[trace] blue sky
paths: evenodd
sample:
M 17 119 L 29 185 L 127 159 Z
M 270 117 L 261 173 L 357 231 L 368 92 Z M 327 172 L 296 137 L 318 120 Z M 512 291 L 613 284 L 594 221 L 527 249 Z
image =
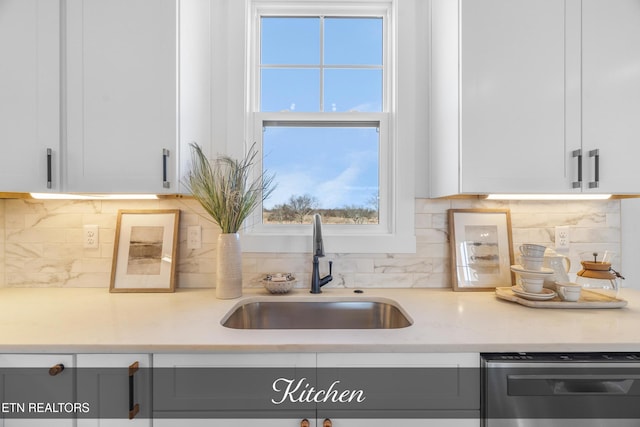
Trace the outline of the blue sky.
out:
M 317 18 L 263 18 L 261 33 L 261 110 L 267 112 L 287 111 L 292 112 L 311 112 L 382 111 L 382 19 L 328 18 L 324 19 L 324 37 L 321 41 L 321 20 Z M 293 195 L 310 194 L 318 199 L 321 208 L 336 208 L 348 205 L 367 205 L 378 189 L 378 133 L 374 127 L 339 127 L 328 129 L 309 127 L 267 127 L 264 136 L 264 167 L 275 174 L 278 187 L 265 203 L 266 208 L 285 202 Z M 324 55 L 320 54 L 324 43 Z
M 265 203 L 266 208 L 288 201 L 291 195 L 310 194 L 318 199 L 321 208 L 334 208 L 349 205 L 366 205 L 373 195 L 377 194 L 378 182 L 378 134 L 375 128 L 291 128 L 271 127 L 266 130 L 264 137 L 264 165 L 268 171 L 275 172 L 278 186 L 270 198 Z

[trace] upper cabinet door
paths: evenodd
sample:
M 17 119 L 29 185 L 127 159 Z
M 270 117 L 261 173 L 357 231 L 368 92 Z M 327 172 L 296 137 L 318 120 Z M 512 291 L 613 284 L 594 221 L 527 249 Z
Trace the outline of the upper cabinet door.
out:
M 561 189 L 565 178 L 565 145 L 564 122 L 565 74 L 564 36 L 565 32 L 564 3 L 557 0 L 530 1 L 526 0 L 462 1 L 460 58 L 461 66 L 461 126 L 462 168 L 461 185 L 465 193 L 504 192 L 555 192 Z
M 640 2 L 636 0 L 582 0 L 582 89 L 583 147 L 585 166 L 585 191 L 640 194 L 640 174 L 638 166 L 640 155 Z M 595 188 L 596 176 L 596 158 L 588 153 L 598 149 L 599 159 L 599 184 Z
M 178 158 L 177 112 L 178 108 L 177 87 L 177 0 L 67 0 L 67 148 L 64 168 L 66 192 L 99 192 L 170 193 L 177 192 L 176 169 Z
M 60 191 L 59 168 L 60 138 L 60 3 L 55 0 L 3 0 L 0 5 L 0 83 L 0 192 L 27 192 Z
M 567 191 L 569 177 L 565 165 L 568 149 L 565 140 L 565 3 L 557 0 L 462 0 L 458 2 L 446 0 L 434 0 L 432 11 L 432 97 L 431 142 L 432 196 L 437 197 L 455 194 L 548 192 Z

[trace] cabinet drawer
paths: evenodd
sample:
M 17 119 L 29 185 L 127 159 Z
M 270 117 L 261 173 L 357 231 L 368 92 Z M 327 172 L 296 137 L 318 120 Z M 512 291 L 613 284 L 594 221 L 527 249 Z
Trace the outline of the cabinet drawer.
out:
M 410 353 L 330 353 L 318 355 L 318 376 L 321 388 L 328 387 L 327 382 L 339 381 L 347 388 L 363 389 L 367 398 L 360 407 L 350 406 L 344 409 L 338 405 L 330 402 L 318 404 L 319 415 L 325 410 L 330 411 L 336 416 L 336 411 L 341 411 L 351 417 L 357 417 L 362 410 L 372 413 L 377 411 L 387 417 L 398 411 L 398 418 L 406 417 L 408 411 L 414 411 L 417 418 L 430 418 L 434 417 L 433 411 L 442 411 L 443 418 L 451 418 L 455 414 L 443 414 L 447 411 L 460 412 L 461 419 L 470 416 L 464 411 L 478 411 L 480 406 L 480 386 L 479 355 L 475 353 L 444 353 L 440 354 Z
M 180 417 L 180 415 L 190 418 L 237 418 L 311 418 L 315 416 L 315 404 L 311 403 L 304 404 L 274 405 L 271 401 L 273 381 L 280 377 L 307 378 L 311 381 L 315 381 L 315 354 L 278 353 L 280 354 L 163 354 L 154 356 L 153 385 L 153 396 L 154 418 Z

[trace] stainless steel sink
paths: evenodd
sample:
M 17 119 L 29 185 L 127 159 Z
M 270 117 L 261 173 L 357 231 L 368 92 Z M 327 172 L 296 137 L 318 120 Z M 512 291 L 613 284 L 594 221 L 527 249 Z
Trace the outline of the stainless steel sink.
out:
M 266 301 L 250 301 L 236 307 L 223 320 L 222 325 L 229 328 L 242 329 L 391 329 L 408 327 L 412 323 L 399 307 L 391 302 L 350 300 L 330 301 Z

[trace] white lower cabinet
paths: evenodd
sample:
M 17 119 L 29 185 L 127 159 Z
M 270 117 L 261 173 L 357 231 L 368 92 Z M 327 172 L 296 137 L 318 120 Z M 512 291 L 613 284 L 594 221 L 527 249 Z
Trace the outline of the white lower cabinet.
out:
M 67 354 L 0 354 L 0 400 L 2 407 L 0 414 L 0 427 L 50 427 L 73 427 L 75 422 L 72 415 L 63 414 L 60 408 L 76 402 L 74 394 L 74 384 L 75 378 L 73 370 L 75 356 Z M 43 402 L 54 402 L 57 406 L 45 406 Z
M 90 413 L 93 418 L 84 418 L 80 416 L 77 420 L 77 427 L 115 427 L 119 426 L 140 427 L 148 427 L 152 426 L 151 413 L 151 393 L 150 370 L 151 356 L 147 354 L 77 354 L 77 395 L 79 401 L 90 401 L 93 406 Z
M 90 402 L 89 418 L 80 411 L 77 416 L 51 417 L 46 419 L 13 417 L 1 412 L 0 427 L 45 426 L 63 427 L 174 426 L 202 427 L 206 426 L 239 427 L 249 424 L 262 427 L 372 427 L 392 425 L 402 427 L 479 427 L 480 393 L 479 354 L 473 353 L 222 353 L 216 354 L 81 354 L 74 355 L 22 354 L 0 355 L 0 402 L 55 402 L 74 404 Z M 332 401 L 324 396 L 357 396 L 361 392 L 363 405 Z M 133 408 L 135 415 L 131 420 L 128 415 Z
M 388 427 L 391 425 L 395 427 L 476 427 L 480 426 L 480 420 L 444 419 L 437 419 L 330 419 L 331 427 Z M 303 427 L 302 420 L 296 419 L 271 419 L 267 420 L 227 419 L 192 419 L 188 420 L 182 419 L 154 419 L 154 427 L 172 427 L 176 426 L 201 427 L 211 427 L 213 424 L 216 427 L 245 427 L 249 425 L 261 427 Z M 325 419 L 311 419 L 308 427 L 323 427 Z
M 408 419 L 331 419 L 331 427 L 387 427 L 392 424 L 395 427 L 477 427 L 481 425 L 479 419 L 474 420 L 462 419 L 440 419 L 436 418 L 422 419 Z M 316 426 L 323 427 L 323 419 L 318 419 Z
M 374 406 L 385 418 L 356 418 L 352 416 L 348 418 L 341 418 L 339 412 L 324 411 L 319 404 L 319 416 L 316 426 L 323 427 L 323 420 L 328 417 L 331 421 L 331 427 L 381 427 L 390 424 L 401 427 L 480 427 L 480 389 L 479 354 L 475 353 L 318 353 L 317 358 L 318 376 L 321 384 L 327 380 L 331 382 L 343 379 L 343 375 L 348 376 L 356 369 L 368 370 L 371 378 L 371 389 L 367 394 L 367 398 L 375 402 Z M 393 418 L 397 412 L 397 418 Z
M 0 427 L 46 426 L 61 427 L 115 427 L 119 426 L 140 427 L 152 425 L 151 410 L 150 354 L 0 354 Z M 130 405 L 135 408 L 135 416 L 129 420 Z
M 240 427 L 249 424 L 260 426 L 297 427 L 364 427 L 393 425 L 403 427 L 478 427 L 480 423 L 480 388 L 479 357 L 478 353 L 382 353 L 287 353 L 243 354 L 154 354 L 153 391 L 154 426 L 166 427 L 175 425 Z M 343 406 L 318 402 L 309 403 L 302 397 L 315 383 L 315 391 L 326 390 L 326 394 L 314 396 L 327 396 L 332 386 L 340 394 L 354 384 L 364 384 L 363 391 L 370 406 Z M 265 396 L 273 396 L 272 400 L 280 400 L 286 396 L 293 397 L 294 402 L 287 409 L 277 408 L 285 416 L 272 419 L 274 407 Z M 259 400 L 266 403 L 263 417 Z M 404 388 L 404 378 L 413 384 Z M 235 368 L 240 369 L 234 377 Z M 283 377 L 283 382 L 275 383 Z M 287 394 L 284 389 L 293 391 Z M 226 368 L 219 371 L 214 368 Z
M 194 427 L 245 427 L 249 425 L 259 427 L 300 427 L 301 420 L 291 419 L 222 419 L 218 418 L 214 419 L 178 418 L 156 418 L 153 422 L 154 427 L 173 427 L 177 426 Z
M 316 360 L 316 353 L 230 353 L 228 354 L 155 354 L 153 360 L 153 392 L 154 427 L 185 426 L 193 427 L 206 426 L 239 427 L 249 424 L 261 427 L 299 427 L 302 419 L 314 420 L 315 410 L 302 410 L 291 416 L 280 418 L 271 418 L 255 409 L 261 404 L 254 402 L 244 403 L 263 395 L 261 387 L 272 385 L 259 380 L 269 373 L 266 369 L 274 369 L 286 376 L 298 376 L 303 370 L 307 372 L 315 370 Z M 255 381 L 249 379 L 249 384 L 234 377 L 234 369 L 247 373 L 255 368 Z

